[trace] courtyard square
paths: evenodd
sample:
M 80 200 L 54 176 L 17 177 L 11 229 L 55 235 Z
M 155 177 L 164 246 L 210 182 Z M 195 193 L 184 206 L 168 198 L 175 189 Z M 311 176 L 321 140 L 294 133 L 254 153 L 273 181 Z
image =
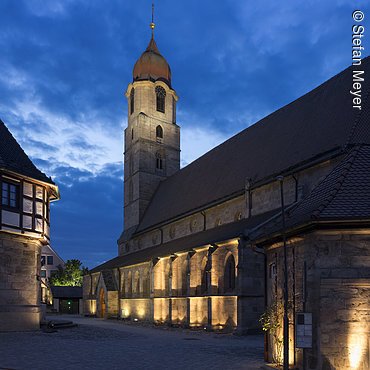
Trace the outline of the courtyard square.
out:
M 112 320 L 106 320 L 73 316 L 59 316 L 55 319 L 67 319 L 77 323 L 78 327 L 67 329 L 61 329 L 54 333 L 36 332 L 24 332 L 0 333 L 0 369 L 32 369 L 36 370 L 63 369 L 223 369 L 259 369 L 263 364 L 263 335 L 245 336 L 241 337 L 230 334 L 220 334 L 176 329 L 164 327 L 147 327 L 140 324 L 128 323 Z

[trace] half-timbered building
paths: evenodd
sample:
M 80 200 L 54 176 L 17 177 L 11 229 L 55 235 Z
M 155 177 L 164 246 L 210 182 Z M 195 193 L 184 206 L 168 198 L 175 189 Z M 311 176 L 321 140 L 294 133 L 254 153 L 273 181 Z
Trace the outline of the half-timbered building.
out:
M 0 119 L 0 257 L 0 331 L 25 330 L 35 329 L 39 327 L 41 311 L 40 304 L 40 285 L 41 247 L 50 243 L 50 203 L 60 198 L 58 188 L 52 180 L 36 168 L 9 131 Z

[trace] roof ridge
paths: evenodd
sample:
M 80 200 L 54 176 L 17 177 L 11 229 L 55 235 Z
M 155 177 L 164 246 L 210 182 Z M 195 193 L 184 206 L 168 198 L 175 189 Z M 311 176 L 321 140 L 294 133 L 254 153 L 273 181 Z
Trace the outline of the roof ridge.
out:
M 245 132 L 263 124 L 263 121 L 267 120 L 269 117 L 274 115 L 284 110 L 298 101 L 302 99 L 306 96 L 312 94 L 317 91 L 321 89 L 323 85 L 327 84 L 329 81 L 333 80 L 346 71 L 352 68 L 352 65 L 350 65 L 326 80 L 311 90 L 307 91 L 307 92 L 288 103 L 274 110 L 270 113 L 247 126 L 243 129 L 217 145 L 211 149 L 183 167 L 178 171 L 161 182 L 164 182 L 177 176 L 179 173 L 193 164 L 199 161 L 204 157 L 209 156 L 211 152 L 213 152 L 217 150 L 221 147 L 227 142 L 231 142 L 235 140 Z M 369 56 L 363 59 L 370 58 Z
M 320 205 L 314 210 L 313 210 L 310 217 L 315 219 L 319 217 L 322 212 L 327 208 L 334 199 L 337 194 L 342 187 L 345 180 L 359 152 L 359 148 L 355 146 L 348 155 L 340 164 L 344 165 L 340 175 L 336 181 L 335 185 L 331 191 L 328 197 L 322 201 Z M 325 178 L 321 183 L 321 184 L 335 171 L 335 167 Z M 346 163 L 342 164 L 345 160 Z M 316 185 L 320 187 L 320 184 Z

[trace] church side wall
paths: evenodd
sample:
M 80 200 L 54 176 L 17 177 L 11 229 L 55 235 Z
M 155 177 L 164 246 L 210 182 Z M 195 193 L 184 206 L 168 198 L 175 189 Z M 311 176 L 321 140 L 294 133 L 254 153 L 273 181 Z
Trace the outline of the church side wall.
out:
M 280 205 L 280 185 L 278 181 L 274 181 L 270 183 L 253 189 L 252 187 L 250 197 L 247 190 L 243 195 L 204 210 L 203 212 L 198 212 L 174 222 L 169 223 L 161 227 L 162 231 L 158 228 L 142 234 L 132 239 L 128 243 L 130 252 L 152 247 L 196 233 L 247 218 L 250 216 L 256 216 L 275 209 L 279 209 Z M 309 193 L 315 185 L 325 177 L 332 169 L 339 159 L 329 160 L 299 172 L 292 176 L 287 177 L 284 181 L 285 201 L 287 207 Z M 126 253 L 121 248 L 120 253 Z
M 160 324 L 165 323 L 190 327 L 205 327 L 219 330 L 227 328 L 235 328 L 237 324 L 237 287 L 238 271 L 236 267 L 238 263 L 238 244 L 237 239 L 215 248 L 202 247 L 193 252 L 184 252 L 177 255 L 156 259 L 152 262 L 145 263 L 120 268 L 120 292 L 104 292 L 107 308 L 107 315 L 117 315 L 123 319 L 139 320 L 149 321 Z M 95 291 L 99 292 L 106 287 L 103 278 L 98 273 L 84 276 L 84 313 L 101 316 L 101 298 Z M 232 269 L 225 277 L 226 265 L 232 256 L 233 260 Z M 230 273 L 235 277 L 229 282 Z M 96 287 L 94 281 L 100 281 Z
M 370 228 L 369 230 L 349 231 L 337 230 L 316 232 L 299 239 L 291 240 L 288 245 L 289 286 L 290 318 L 290 355 L 291 363 L 295 362 L 297 368 L 313 370 L 334 368 L 339 370 L 360 369 L 369 368 L 370 298 L 370 273 L 368 268 L 370 261 Z M 283 251 L 281 246 L 271 246 L 267 254 L 267 279 L 268 305 L 272 306 L 276 302 L 283 302 Z M 302 312 L 312 313 L 312 348 L 303 349 L 299 348 L 293 349 L 297 339 L 295 335 L 295 315 Z M 269 361 L 276 350 L 272 337 L 269 337 Z M 282 324 L 282 306 L 278 305 L 279 316 Z M 282 326 L 278 336 L 282 337 Z
M 262 312 L 265 303 L 264 292 L 264 264 L 262 256 L 246 252 L 248 248 L 238 251 L 237 240 L 227 245 L 223 245 L 209 255 L 209 244 L 192 249 L 196 252 L 190 256 L 188 252 L 182 252 L 174 257 L 151 256 L 155 262 L 121 268 L 121 288 L 117 305 L 119 317 L 153 321 L 159 323 L 169 322 L 176 325 L 213 327 L 238 326 L 240 334 L 258 328 L 258 319 Z M 148 248 L 199 232 L 210 229 L 245 218 L 263 213 L 280 207 L 280 184 L 276 181 L 251 190 L 243 195 L 189 216 L 177 221 L 138 236 L 130 241 L 130 251 Z M 329 161 L 300 172 L 293 177 L 287 177 L 284 182 L 286 206 L 288 206 L 308 193 L 334 166 L 335 161 Z M 237 270 L 235 270 L 239 288 L 232 293 L 225 293 L 224 284 L 225 259 L 229 253 L 234 255 Z M 86 304 L 92 312 L 96 311 L 96 298 L 92 292 L 91 299 Z M 238 262 L 239 254 L 245 254 L 242 264 Z M 204 268 L 211 269 L 203 276 Z M 90 285 L 95 286 L 97 282 L 92 281 Z M 208 279 L 206 289 L 204 279 Z

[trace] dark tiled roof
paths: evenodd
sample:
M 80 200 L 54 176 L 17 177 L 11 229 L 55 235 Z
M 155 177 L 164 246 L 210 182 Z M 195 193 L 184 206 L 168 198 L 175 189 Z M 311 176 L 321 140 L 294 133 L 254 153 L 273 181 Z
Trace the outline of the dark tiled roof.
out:
M 37 168 L 28 157 L 7 128 L 4 123 L 0 119 L 0 169 L 3 169 L 18 173 L 18 174 L 22 175 L 54 185 L 54 182 L 38 169 Z
M 344 159 L 329 173 L 327 177 L 314 188 L 309 195 L 288 211 L 286 213 L 286 229 L 291 230 L 308 223 L 314 223 L 322 221 L 347 221 L 366 220 L 370 221 L 370 146 L 366 145 L 354 147 Z M 281 212 L 276 218 L 263 226 L 257 229 L 248 236 L 256 240 L 280 233 L 282 228 Z
M 82 287 L 64 286 L 52 286 L 51 289 L 53 296 L 53 298 L 82 298 Z
M 357 143 L 370 143 L 369 126 L 369 108 L 365 98 L 368 94 L 370 78 L 366 78 L 362 85 L 363 107 L 364 111 L 360 117 L 359 111 L 352 108 L 352 97 L 349 92 L 352 87 L 352 66 L 340 73 L 305 95 L 261 120 L 207 153 L 160 184 L 137 230 L 140 232 L 161 223 L 239 193 L 243 191 L 246 179 L 251 178 L 254 183 L 271 178 L 283 172 L 328 153 L 338 152 L 348 144 Z M 362 61 L 362 67 L 365 71 L 365 76 L 370 76 L 370 59 L 368 57 Z
M 156 257 L 161 257 L 168 256 L 174 253 L 185 251 L 191 251 L 193 248 L 215 243 L 229 240 L 233 238 L 238 237 L 247 229 L 253 228 L 271 218 L 278 211 L 272 211 L 236 222 L 227 224 L 214 228 L 200 232 L 162 244 L 154 247 L 145 249 L 129 254 L 122 256 L 120 256 L 108 261 L 101 265 L 96 267 L 89 272 L 93 273 L 114 268 L 128 266 L 144 262 L 149 261 Z

